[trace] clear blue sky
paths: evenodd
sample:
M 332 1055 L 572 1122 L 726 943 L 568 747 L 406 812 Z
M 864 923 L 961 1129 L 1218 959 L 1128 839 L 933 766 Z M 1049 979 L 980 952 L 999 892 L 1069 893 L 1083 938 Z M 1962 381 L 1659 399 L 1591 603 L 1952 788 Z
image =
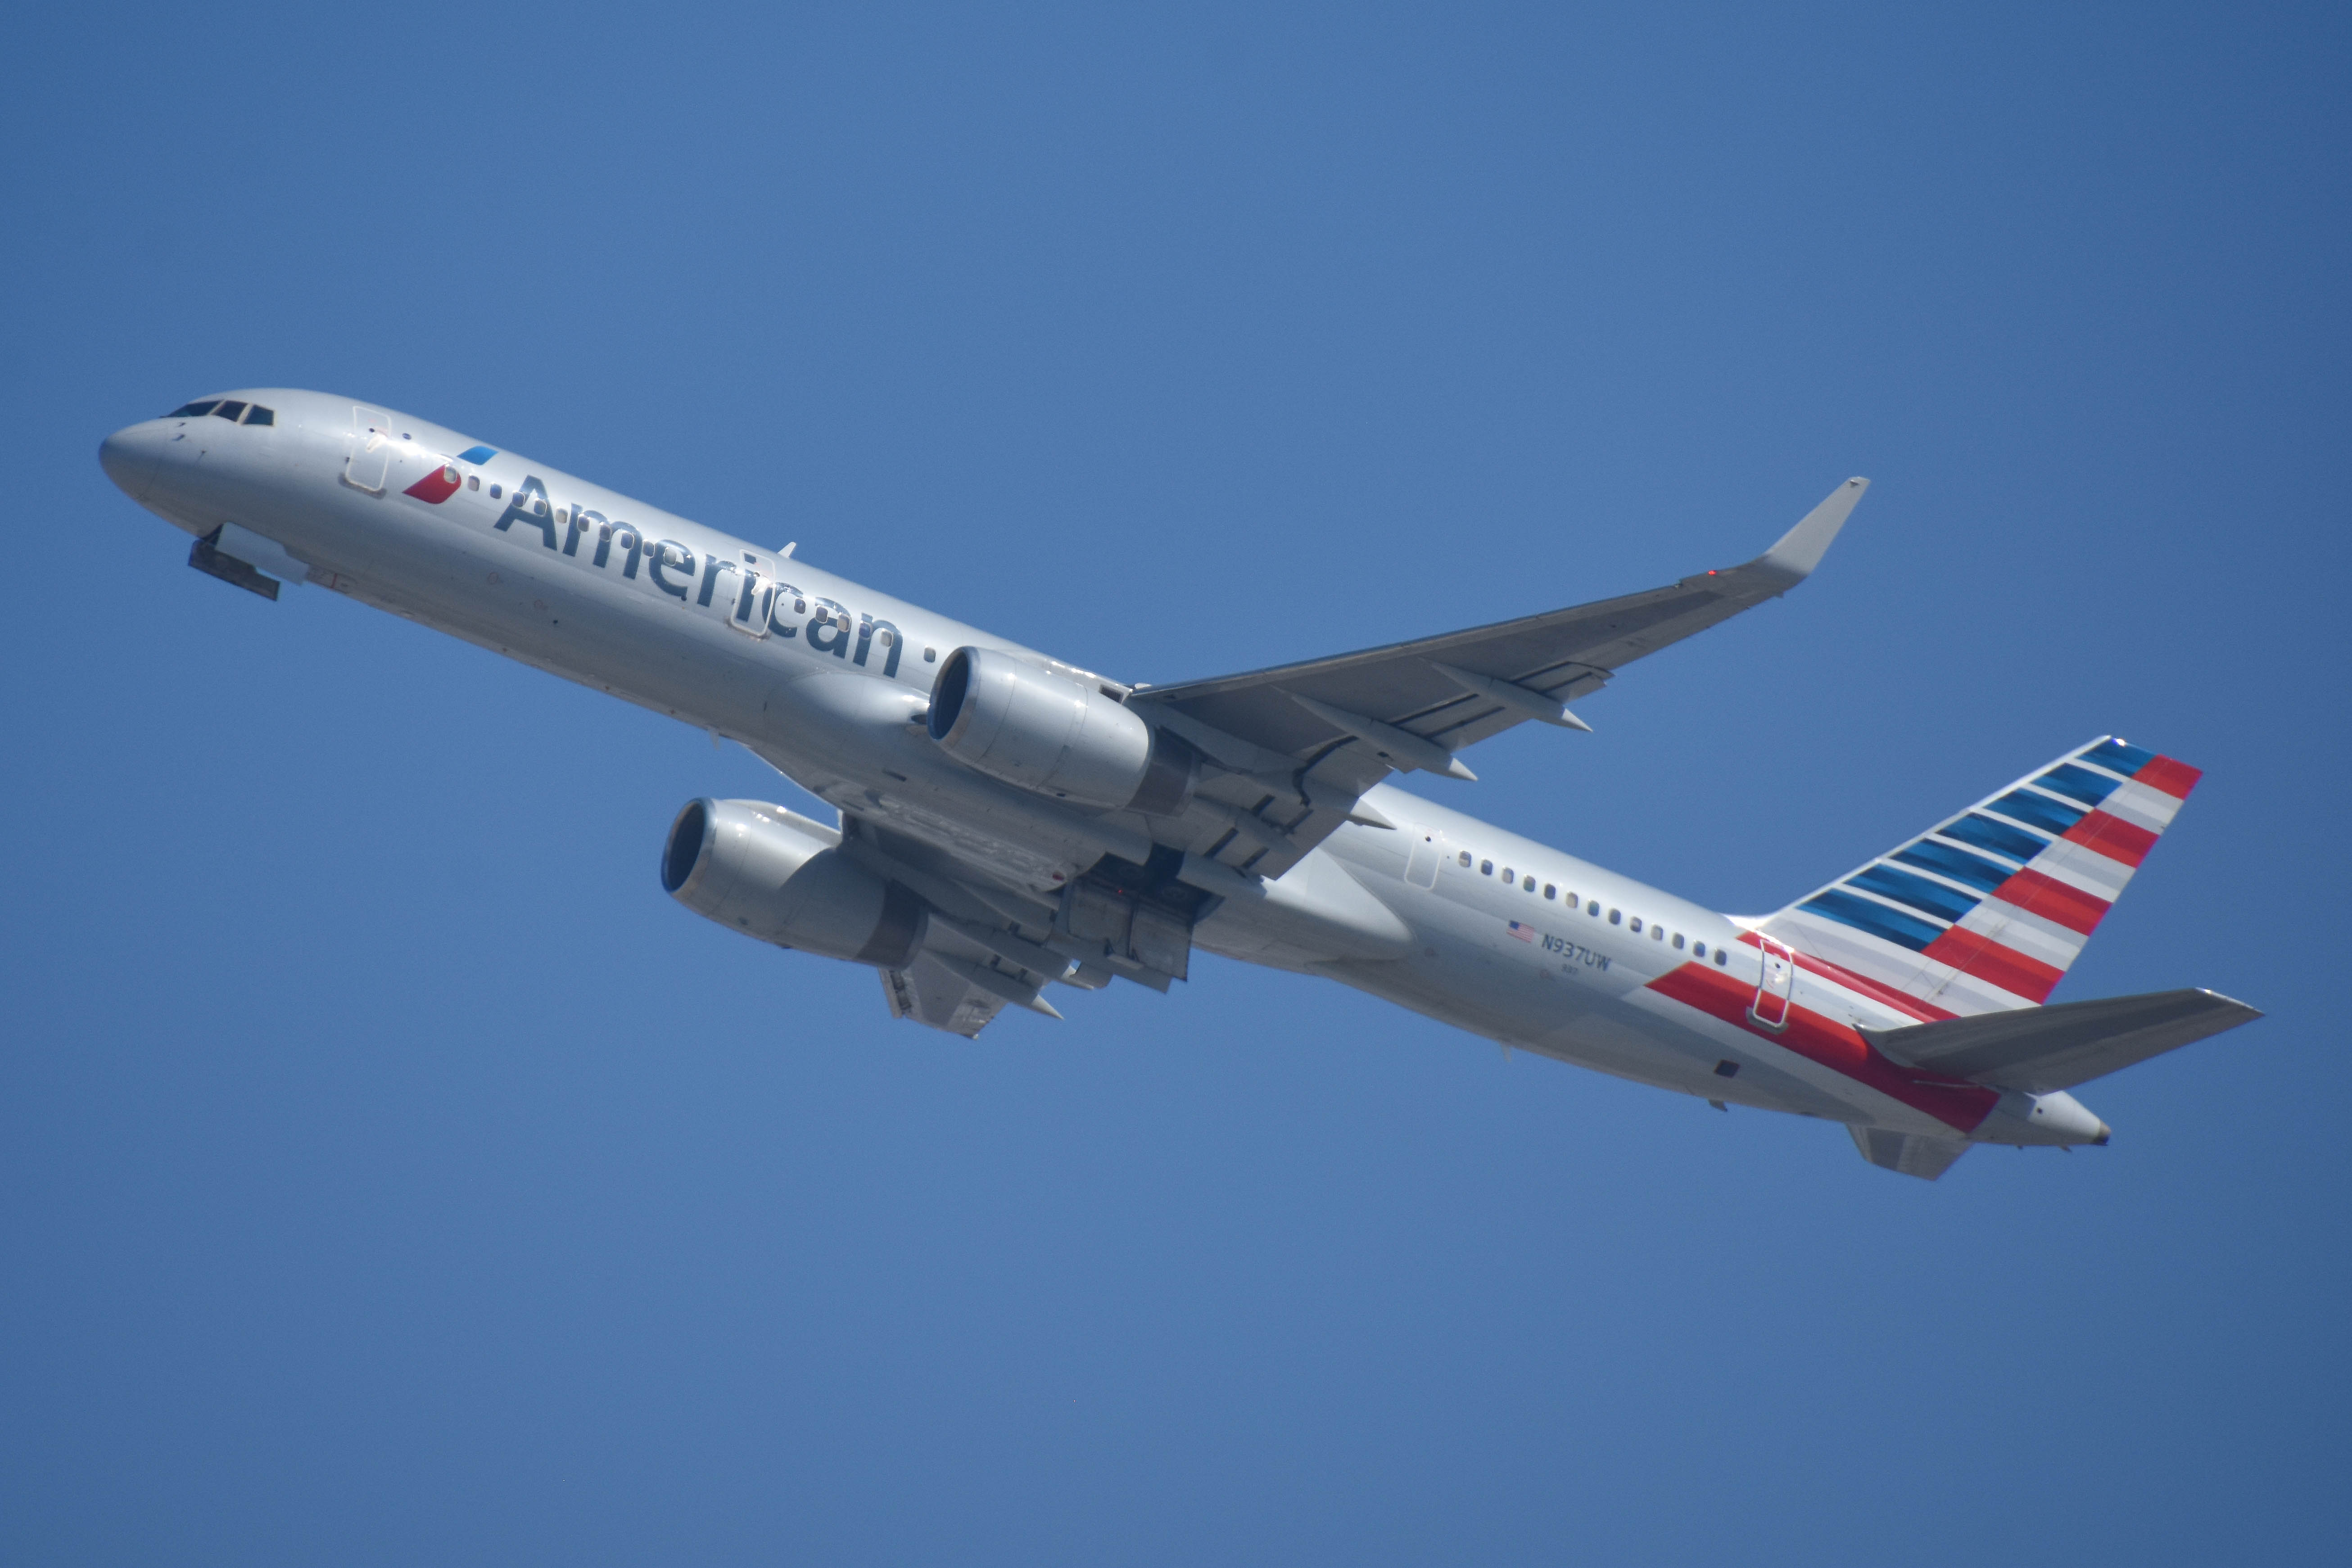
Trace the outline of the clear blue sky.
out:
M 2341 6 L 1284 9 L 173 7 L 11 14 L 0 290 L 12 483 L 0 683 L 0 1558 L 21 1563 L 2319 1563 L 2347 1554 L 2346 938 L 2347 23 Z M 889 1021 L 872 974 L 747 943 L 662 896 L 656 852 L 675 808 L 698 793 L 800 797 L 740 750 L 312 589 L 272 606 L 185 569 L 185 541 L 104 481 L 99 438 L 209 389 L 261 383 L 325 387 L 404 408 L 1132 680 L 1201 677 L 1645 588 L 1752 554 L 1850 472 L 1876 485 L 1821 574 L 1797 595 L 1633 669 L 1585 709 L 1598 734 L 1512 733 L 1433 795 L 1734 912 L 1771 909 L 2071 745 L 2109 730 L 2203 766 L 2208 779 L 2059 995 L 2213 985 L 2272 1016 L 2086 1090 L 2116 1144 L 2072 1156 L 1978 1151 L 1932 1187 L 1867 1167 L 1837 1129 L 1704 1105 L 1518 1056 L 1333 987 L 1207 960 L 1168 998 L 1126 986 L 961 1042 Z

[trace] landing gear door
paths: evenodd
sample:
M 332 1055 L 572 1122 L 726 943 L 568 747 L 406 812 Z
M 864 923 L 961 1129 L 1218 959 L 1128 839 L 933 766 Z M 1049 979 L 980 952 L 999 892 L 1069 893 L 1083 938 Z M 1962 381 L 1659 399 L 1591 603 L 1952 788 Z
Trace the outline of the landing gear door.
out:
M 1749 1019 L 1759 1026 L 1777 1032 L 1785 1028 L 1789 1021 L 1797 968 L 1791 951 L 1784 944 L 1766 936 L 1760 939 L 1762 966 L 1756 995 L 1749 1010 Z
M 369 494 L 383 494 L 394 437 L 386 414 L 360 405 L 353 408 L 353 423 L 344 476 L 346 483 Z

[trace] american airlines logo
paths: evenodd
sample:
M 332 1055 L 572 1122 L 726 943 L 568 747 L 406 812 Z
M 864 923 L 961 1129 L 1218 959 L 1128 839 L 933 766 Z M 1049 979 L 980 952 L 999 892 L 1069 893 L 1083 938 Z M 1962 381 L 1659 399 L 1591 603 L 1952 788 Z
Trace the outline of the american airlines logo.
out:
M 883 677 L 896 679 L 904 650 L 905 636 L 895 625 L 763 575 L 748 553 L 740 563 L 713 552 L 700 558 L 685 544 L 670 540 L 646 541 L 638 528 L 583 507 L 552 504 L 540 478 L 529 475 L 514 490 L 492 529 L 512 535 L 518 528 L 537 531 L 545 549 L 578 562 L 583 558 L 586 568 L 603 572 L 616 565 L 623 580 L 636 581 L 640 572 L 662 594 L 708 609 L 717 604 L 738 628 L 755 636 L 792 638 L 805 631 L 808 648 L 865 668 L 877 644 L 884 652 Z M 463 481 L 455 465 L 445 465 L 404 492 L 433 505 L 446 500 Z M 719 580 L 730 574 L 735 579 L 722 591 Z M 807 616 L 796 625 L 789 616 Z

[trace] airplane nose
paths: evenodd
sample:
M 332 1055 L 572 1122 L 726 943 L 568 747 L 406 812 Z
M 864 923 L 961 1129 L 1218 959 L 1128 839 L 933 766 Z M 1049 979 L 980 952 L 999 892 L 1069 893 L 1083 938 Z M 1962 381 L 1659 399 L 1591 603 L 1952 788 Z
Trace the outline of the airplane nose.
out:
M 113 482 L 134 500 L 143 500 L 153 483 L 163 439 L 160 422 L 150 421 L 120 429 L 103 440 L 99 456 L 103 468 Z

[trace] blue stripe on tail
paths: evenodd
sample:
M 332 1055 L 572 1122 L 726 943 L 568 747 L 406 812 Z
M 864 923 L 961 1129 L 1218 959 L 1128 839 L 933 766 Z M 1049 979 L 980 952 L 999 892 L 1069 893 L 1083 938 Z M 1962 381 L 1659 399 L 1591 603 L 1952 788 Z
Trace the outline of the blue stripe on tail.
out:
M 1940 928 L 1851 893 L 1831 889 L 1803 902 L 1798 908 L 1883 938 L 1915 952 L 1922 951 L 1942 932 Z
M 1844 885 L 1876 893 L 1946 921 L 1957 921 L 1977 906 L 1979 900 L 1966 892 L 1882 862 L 1847 879 Z
M 1967 884 L 1987 893 L 1996 889 L 2013 874 L 2010 868 L 1955 846 L 1924 838 L 1898 852 L 1892 858 Z
M 2030 826 L 2042 828 L 2054 837 L 2062 835 L 2084 816 L 2085 812 L 2027 790 L 2016 789 L 1990 803 L 1989 808 Z
M 2140 769 L 2155 759 L 2156 754 L 2118 739 L 2112 739 L 2079 753 L 2081 760 L 2111 769 L 2126 776 L 2136 775 Z
M 1937 828 L 1937 834 L 2024 863 L 2032 860 L 2046 847 L 2048 841 L 2008 824 L 1972 813 Z
M 2065 795 L 2090 806 L 2096 806 L 2118 786 L 2117 781 L 2071 763 L 2062 764 L 2037 777 L 2034 782 L 2038 787 Z

